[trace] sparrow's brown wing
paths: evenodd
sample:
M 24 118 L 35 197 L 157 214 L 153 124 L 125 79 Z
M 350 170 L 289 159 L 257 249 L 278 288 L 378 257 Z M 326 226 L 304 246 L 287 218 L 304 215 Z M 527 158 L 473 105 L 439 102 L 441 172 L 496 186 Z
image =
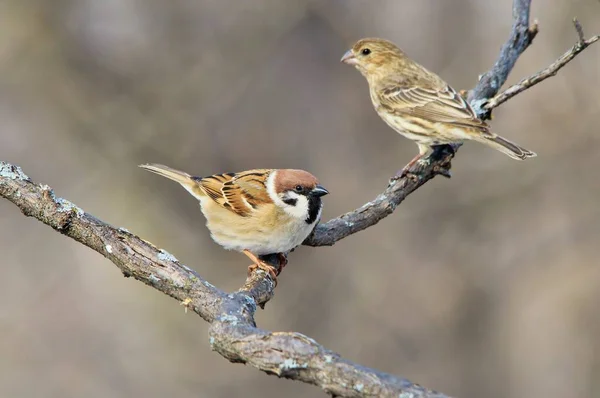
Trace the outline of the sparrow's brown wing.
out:
M 434 123 L 444 123 L 458 127 L 465 127 L 476 128 L 483 131 L 487 131 L 489 127 L 486 123 L 480 120 L 473 109 L 464 98 L 453 89 L 447 86 L 440 90 L 418 87 L 410 87 L 390 86 L 380 91 L 379 98 L 381 105 L 391 112 L 403 116 L 412 116 L 421 118 Z
M 223 207 L 243 217 L 250 215 L 259 205 L 272 202 L 268 195 L 266 187 L 266 180 L 271 170 L 265 169 L 258 169 L 235 173 L 228 173 L 215 175 L 198 180 L 200 184 L 210 198 Z

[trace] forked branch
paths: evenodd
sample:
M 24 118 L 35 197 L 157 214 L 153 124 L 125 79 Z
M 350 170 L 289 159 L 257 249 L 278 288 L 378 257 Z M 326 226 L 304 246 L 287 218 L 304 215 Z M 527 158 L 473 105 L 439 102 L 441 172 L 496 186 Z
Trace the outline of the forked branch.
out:
M 600 39 L 600 35 L 596 35 L 588 39 L 585 39 L 583 29 L 578 20 L 574 18 L 573 22 L 578 35 L 578 41 L 572 48 L 550 65 L 529 77 L 523 79 L 505 90 L 501 93 L 488 100 L 484 103 L 483 108 L 490 110 L 497 107 L 511 98 L 548 78 L 556 75 L 558 71 L 575 58 L 581 52 Z

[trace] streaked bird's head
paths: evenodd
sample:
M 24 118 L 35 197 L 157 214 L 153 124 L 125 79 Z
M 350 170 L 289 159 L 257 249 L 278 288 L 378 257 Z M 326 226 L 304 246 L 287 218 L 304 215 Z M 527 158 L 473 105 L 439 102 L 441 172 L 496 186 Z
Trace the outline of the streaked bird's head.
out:
M 354 66 L 367 78 L 386 73 L 390 67 L 397 68 L 401 70 L 405 64 L 412 62 L 395 44 L 387 40 L 378 38 L 365 38 L 356 42 L 351 49 L 348 50 L 341 59 L 343 63 Z

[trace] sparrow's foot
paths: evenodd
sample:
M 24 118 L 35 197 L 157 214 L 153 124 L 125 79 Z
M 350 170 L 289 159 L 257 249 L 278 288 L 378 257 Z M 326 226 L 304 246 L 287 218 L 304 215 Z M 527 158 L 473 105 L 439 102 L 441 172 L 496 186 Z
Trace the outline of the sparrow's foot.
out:
M 404 178 L 407 178 L 412 180 L 416 182 L 419 178 L 418 175 L 410 171 L 406 168 L 404 168 L 400 170 L 391 178 L 391 182 Z
M 403 169 L 398 171 L 394 177 L 392 177 L 392 181 L 398 180 L 405 177 L 410 179 L 414 181 L 419 181 L 419 169 L 425 167 L 429 162 L 420 154 L 416 155 Z M 415 171 L 415 165 L 419 166 Z
M 248 250 L 243 250 L 242 253 L 246 255 L 253 263 L 257 264 L 262 261 L 254 254 Z
M 261 269 L 270 275 L 274 282 L 277 287 L 277 270 L 272 266 L 267 263 L 251 252 L 247 250 L 243 250 L 243 252 L 253 263 L 248 268 L 248 276 L 257 269 Z
M 266 272 L 271 278 L 275 284 L 276 287 L 278 283 L 276 269 L 272 266 L 264 262 L 260 261 L 257 263 L 251 264 L 248 268 L 248 276 L 250 276 L 255 270 L 260 269 Z

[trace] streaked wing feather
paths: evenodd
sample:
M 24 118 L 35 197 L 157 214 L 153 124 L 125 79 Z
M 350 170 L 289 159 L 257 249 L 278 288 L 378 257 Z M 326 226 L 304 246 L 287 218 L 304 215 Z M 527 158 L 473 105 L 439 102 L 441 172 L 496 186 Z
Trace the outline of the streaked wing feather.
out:
M 487 131 L 488 125 L 484 122 L 478 119 L 474 111 L 464 98 L 448 85 L 444 90 L 427 89 L 419 87 L 404 88 L 399 86 L 392 86 L 383 90 L 380 96 L 381 105 L 398 114 L 419 117 L 435 123 L 444 123 L 461 127 L 472 127 Z
M 266 179 L 271 171 L 267 169 L 259 169 L 257 170 L 251 170 L 239 173 L 230 173 L 215 175 L 201 179 L 200 184 L 206 192 L 208 196 L 221 206 L 241 216 L 247 216 L 256 209 L 259 205 L 270 202 L 266 189 Z

